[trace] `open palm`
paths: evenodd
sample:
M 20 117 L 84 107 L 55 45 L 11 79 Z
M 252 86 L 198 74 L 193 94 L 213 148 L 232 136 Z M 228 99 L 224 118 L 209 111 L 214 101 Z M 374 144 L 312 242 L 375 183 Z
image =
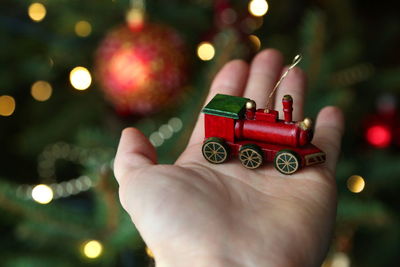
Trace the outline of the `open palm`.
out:
M 335 218 L 336 208 L 336 191 L 334 175 L 343 127 L 343 119 L 339 110 L 333 107 L 326 107 L 318 115 L 313 143 L 327 153 L 327 162 L 318 166 L 305 168 L 290 176 L 286 176 L 275 170 L 272 163 L 267 163 L 259 169 L 253 170 L 244 169 L 236 158 L 220 165 L 209 164 L 202 156 L 201 149 L 204 136 L 204 117 L 200 116 L 187 147 L 174 165 L 157 165 L 154 149 L 144 135 L 134 128 L 124 129 L 115 162 L 115 175 L 120 185 L 120 197 L 122 205 L 128 212 L 147 245 L 153 252 L 158 266 L 319 266 L 327 250 Z M 274 86 L 283 70 L 282 57 L 278 51 L 270 49 L 257 54 L 251 65 L 239 60 L 231 61 L 218 73 L 212 85 L 207 102 L 217 93 L 242 96 L 255 100 L 258 106 L 262 107 L 269 92 Z M 281 99 L 284 94 L 292 94 L 294 101 L 294 120 L 303 119 L 305 76 L 300 69 L 294 68 L 278 89 L 276 99 Z M 276 110 L 282 110 L 280 101 L 276 101 Z

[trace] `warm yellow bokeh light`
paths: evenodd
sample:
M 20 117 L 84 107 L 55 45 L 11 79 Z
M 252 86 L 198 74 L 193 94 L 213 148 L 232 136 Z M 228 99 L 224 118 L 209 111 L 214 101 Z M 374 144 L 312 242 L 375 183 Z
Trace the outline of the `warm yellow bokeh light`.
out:
M 261 47 L 261 42 L 259 38 L 255 35 L 250 35 L 249 38 L 252 43 L 256 49 L 258 51 Z
M 40 22 L 41 21 L 45 18 L 46 14 L 46 9 L 44 5 L 40 3 L 34 3 L 30 5 L 28 9 L 28 14 L 31 19 L 36 22 Z
M 269 7 L 268 3 L 264 0 L 252 0 L 249 4 L 248 8 L 250 13 L 254 16 L 259 17 L 264 16 L 267 12 Z
M 91 85 L 92 79 L 91 75 L 88 69 L 87 69 L 83 67 L 77 67 L 73 69 L 70 74 L 70 81 L 73 87 L 78 90 L 85 90 Z
M 214 57 L 215 53 L 215 49 L 213 45 L 211 43 L 207 42 L 203 42 L 198 45 L 197 52 L 198 57 L 202 60 L 205 61 L 211 60 Z
M 34 99 L 38 101 L 45 101 L 49 99 L 51 97 L 52 93 L 52 87 L 48 82 L 44 81 L 38 81 L 34 83 L 31 88 L 31 94 Z
M 53 198 L 53 191 L 49 186 L 42 184 L 35 186 L 32 191 L 32 198 L 37 202 L 41 204 L 47 204 L 51 202 Z
M 348 178 L 347 182 L 347 186 L 350 191 L 354 193 L 358 193 L 362 191 L 363 190 L 365 186 L 365 182 L 363 178 L 361 176 L 357 175 L 352 175 L 352 176 Z
M 103 246 L 102 245 L 99 241 L 95 240 L 90 240 L 92 241 L 87 241 L 83 246 L 83 252 L 86 257 L 91 259 L 98 258 L 101 254 L 103 250 Z
M 154 258 L 154 254 L 153 253 L 148 247 L 146 247 L 146 252 L 147 254 L 150 258 Z
M 83 21 L 78 21 L 75 25 L 75 33 L 80 37 L 86 37 L 90 35 L 92 31 L 92 27 L 90 23 L 87 21 L 81 20 Z
M 15 105 L 15 101 L 13 97 L 6 95 L 2 96 L 0 96 L 0 116 L 10 116 L 14 113 L 16 104 Z

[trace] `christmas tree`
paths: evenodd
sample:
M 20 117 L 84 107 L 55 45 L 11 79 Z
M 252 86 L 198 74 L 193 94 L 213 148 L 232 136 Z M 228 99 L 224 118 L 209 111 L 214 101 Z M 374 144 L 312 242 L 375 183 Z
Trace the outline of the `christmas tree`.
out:
M 309 77 L 306 114 L 313 117 L 326 105 L 337 105 L 344 111 L 347 122 L 337 177 L 339 201 L 336 229 L 331 248 L 323 266 L 395 266 L 399 260 L 398 249 L 400 237 L 398 211 L 399 166 L 400 122 L 397 104 L 399 94 L 400 72 L 398 67 L 399 21 L 396 7 L 370 1 L 349 1 L 197 0 L 143 1 L 139 0 L 63 1 L 16 1 L 4 0 L 1 5 L 0 18 L 1 69 L 0 76 L 0 157 L 1 261 L 4 266 L 144 266 L 151 261 L 151 255 L 118 200 L 118 186 L 114 180 L 112 166 L 120 133 L 123 128 L 133 126 L 141 130 L 157 149 L 159 162 L 171 164 L 185 147 L 214 74 L 229 60 L 239 58 L 249 61 L 260 49 L 272 47 L 282 51 L 288 61 L 301 52 L 303 60 L 300 65 Z

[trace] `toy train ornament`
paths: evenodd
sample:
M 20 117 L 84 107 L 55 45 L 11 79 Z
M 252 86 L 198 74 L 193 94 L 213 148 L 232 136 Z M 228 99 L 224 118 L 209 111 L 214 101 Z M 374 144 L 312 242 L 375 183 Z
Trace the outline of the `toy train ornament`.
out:
M 312 122 L 309 118 L 296 122 L 292 120 L 293 100 L 290 95 L 285 95 L 282 100 L 283 106 L 284 120 L 279 119 L 278 111 L 270 109 L 257 109 L 254 101 L 247 98 L 218 94 L 205 106 L 202 112 L 205 113 L 205 139 L 202 148 L 202 152 L 205 159 L 214 164 L 224 163 L 232 156 L 237 156 L 244 167 L 251 169 L 255 169 L 262 166 L 264 162 L 273 162 L 276 169 L 280 172 L 287 175 L 292 174 L 303 167 L 325 162 L 326 158 L 325 153 L 311 143 L 313 135 Z

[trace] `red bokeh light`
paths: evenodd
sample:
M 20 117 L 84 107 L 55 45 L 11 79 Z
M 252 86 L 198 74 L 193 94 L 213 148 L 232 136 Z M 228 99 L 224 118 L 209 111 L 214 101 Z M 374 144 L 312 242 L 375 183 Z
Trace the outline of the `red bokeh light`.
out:
M 389 146 L 392 140 L 392 135 L 390 130 L 387 126 L 383 125 L 374 125 L 370 127 L 369 127 L 366 132 L 366 138 L 367 142 L 373 146 L 380 148 L 384 148 Z

